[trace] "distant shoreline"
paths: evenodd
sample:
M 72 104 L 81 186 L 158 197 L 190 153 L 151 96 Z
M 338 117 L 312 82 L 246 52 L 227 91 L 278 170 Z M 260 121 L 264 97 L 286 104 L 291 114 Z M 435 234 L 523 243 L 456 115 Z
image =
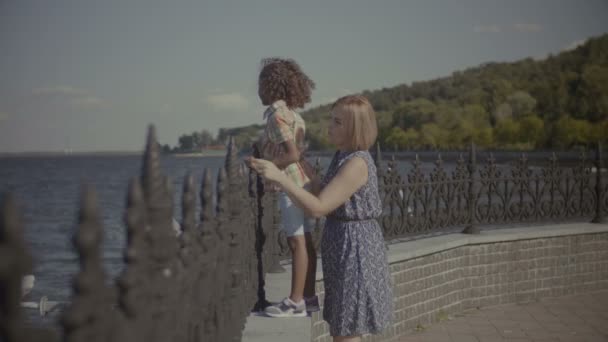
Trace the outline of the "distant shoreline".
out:
M 225 157 L 225 156 L 227 152 L 226 150 L 212 150 L 208 151 L 201 152 L 187 153 L 172 153 L 166 154 L 176 157 Z
M 62 152 L 0 152 L 0 158 L 17 157 L 72 157 L 95 156 L 141 156 L 145 152 L 143 151 L 94 151 L 72 152 L 68 153 Z M 160 153 L 164 156 L 185 157 L 205 157 L 220 156 L 224 157 L 226 154 L 226 150 L 212 150 L 208 151 L 191 153 Z
M 88 152 L 85 151 L 81 152 L 72 152 L 68 153 L 62 152 L 0 152 L 0 158 L 5 157 L 66 157 L 89 156 L 122 156 L 141 155 L 144 151 L 90 151 Z

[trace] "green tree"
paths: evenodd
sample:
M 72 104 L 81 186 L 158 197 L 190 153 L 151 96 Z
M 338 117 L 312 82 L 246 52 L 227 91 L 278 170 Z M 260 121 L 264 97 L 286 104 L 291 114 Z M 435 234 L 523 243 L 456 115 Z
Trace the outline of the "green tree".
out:
M 608 119 L 608 66 L 596 65 L 588 65 L 584 70 L 581 76 L 580 90 L 578 94 L 580 99 L 581 99 L 579 103 L 581 111 L 587 115 L 582 116 L 587 118 L 592 121 L 598 121 Z M 608 59 L 608 53 L 606 57 Z
M 561 148 L 569 148 L 573 146 L 586 144 L 592 142 L 592 127 L 590 123 L 584 120 L 574 119 L 568 116 L 562 116 L 555 124 L 553 128 L 553 137 L 554 145 Z
M 528 93 L 524 91 L 517 91 L 512 94 L 508 96 L 506 101 L 509 105 L 512 110 L 513 117 L 516 119 L 532 114 L 535 108 L 537 101 Z
M 404 150 L 409 148 L 415 144 L 419 137 L 418 133 L 415 129 L 411 128 L 405 131 L 398 127 L 393 127 L 390 132 L 384 143 L 387 148 L 395 147 L 401 150 Z
M 180 151 L 191 151 L 194 149 L 195 145 L 194 136 L 190 135 L 185 134 L 185 135 L 180 136 L 178 140 L 178 146 Z
M 421 126 L 419 133 L 419 141 L 420 145 L 430 148 L 443 148 L 449 146 L 449 133 L 444 130 L 434 123 L 428 123 Z
M 531 115 L 523 118 L 519 121 L 519 142 L 527 143 L 534 147 L 540 147 L 545 140 L 544 131 L 544 124 L 543 120 L 536 116 Z
M 507 118 L 497 123 L 494 133 L 495 131 L 496 142 L 502 145 L 510 145 L 514 144 L 518 142 L 520 127 L 519 123 L 510 118 Z
M 427 123 L 432 122 L 436 113 L 436 104 L 426 99 L 422 98 L 407 102 L 398 107 L 393 114 L 393 126 L 397 126 L 405 129 L 413 127 L 418 128 Z

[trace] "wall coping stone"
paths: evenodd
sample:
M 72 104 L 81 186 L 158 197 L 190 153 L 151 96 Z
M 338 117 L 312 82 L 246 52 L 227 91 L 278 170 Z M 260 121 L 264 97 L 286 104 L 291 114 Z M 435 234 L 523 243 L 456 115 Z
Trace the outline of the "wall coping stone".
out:
M 473 245 L 545 238 L 604 233 L 608 233 L 608 224 L 581 223 L 556 224 L 511 228 L 504 228 L 483 230 L 478 234 L 473 235 L 460 233 L 456 233 L 389 244 L 388 259 L 390 264 L 398 263 L 408 260 L 468 245 Z M 311 318 L 289 318 L 285 319 L 262 317 L 252 313 L 248 318 L 243 334 L 242 342 L 276 342 L 280 341 L 311 342 Z M 287 296 L 290 290 L 291 272 L 290 264 L 284 263 L 285 273 L 266 275 L 266 289 L 267 299 L 272 302 L 276 302 Z M 322 264 L 319 257 L 316 278 L 317 283 L 323 279 Z

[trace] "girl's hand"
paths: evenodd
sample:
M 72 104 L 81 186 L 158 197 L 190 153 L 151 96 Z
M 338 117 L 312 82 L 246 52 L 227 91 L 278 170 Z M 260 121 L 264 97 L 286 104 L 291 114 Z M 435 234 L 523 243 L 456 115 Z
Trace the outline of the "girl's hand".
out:
M 256 171 L 260 175 L 267 180 L 274 182 L 278 182 L 283 177 L 283 173 L 277 168 L 275 164 L 269 161 L 263 159 L 259 159 L 252 157 L 246 159 L 247 165 Z

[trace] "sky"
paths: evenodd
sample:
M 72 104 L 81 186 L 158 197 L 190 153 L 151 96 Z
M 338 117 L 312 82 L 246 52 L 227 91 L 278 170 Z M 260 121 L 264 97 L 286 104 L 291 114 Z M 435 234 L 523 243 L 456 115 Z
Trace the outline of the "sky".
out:
M 326 103 L 347 94 L 447 76 L 456 71 L 488 62 L 513 61 L 528 57 L 539 58 L 575 47 L 590 37 L 608 32 L 608 0 L 416 0 L 275 0 L 243 1 L 221 0 L 164 1 L 148 0 L 0 0 L 0 152 L 65 151 L 141 151 L 144 145 L 147 125 L 154 124 L 161 144 L 176 145 L 180 135 L 206 129 L 215 135 L 219 127 L 233 127 L 262 122 L 263 107 L 257 96 L 257 78 L 261 58 L 275 56 L 294 58 L 317 85 L 308 108 Z

